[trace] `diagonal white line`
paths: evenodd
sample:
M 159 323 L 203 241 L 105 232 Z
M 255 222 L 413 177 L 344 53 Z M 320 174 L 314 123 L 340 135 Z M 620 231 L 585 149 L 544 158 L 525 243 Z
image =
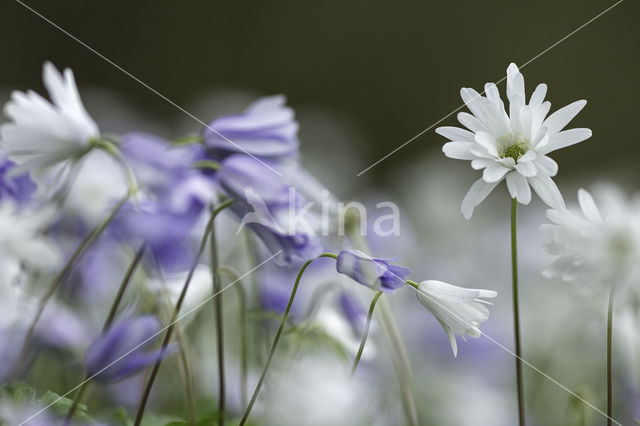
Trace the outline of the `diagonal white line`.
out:
M 34 414 L 20 423 L 18 426 L 22 426 L 55 404 L 62 399 L 66 397 L 85 384 L 126 357 L 130 354 L 155 338 L 173 325 L 194 312 L 223 292 L 235 284 L 239 282 L 245 277 L 265 264 L 280 254 L 283 250 L 280 250 L 238 278 L 191 309 L 178 317 L 175 321 L 171 322 L 157 332 L 128 351 L 94 374 L 86 379 Z
M 502 344 L 490 336 L 480 330 L 477 326 L 470 323 L 466 320 L 440 303 L 428 294 L 418 288 L 418 289 L 413 288 L 418 292 L 428 298 L 441 308 L 461 321 L 470 328 L 477 328 L 483 336 L 511 355 L 520 360 L 529 367 L 540 374 L 544 377 L 564 390 L 590 407 L 607 418 L 611 420 L 618 425 L 623 426 L 621 423 L 610 417 L 600 409 L 577 394 L 562 384 L 552 377 L 536 367 L 525 359 L 519 356 Z M 406 280 L 387 269 L 388 272 L 402 281 Z M 375 262 L 375 260 L 366 253 L 362 252 L 370 261 Z
M 108 63 L 126 75 L 176 108 L 208 129 L 215 133 L 234 146 L 242 151 L 279 176 L 282 176 L 282 174 L 232 141 L 222 134 L 214 129 L 190 112 L 129 72 L 104 55 L 99 52 L 43 15 L 31 7 L 20 0 L 14 0 L 18 3 L 51 25 L 55 28 L 95 54 Z
M 464 103 L 453 110 L 396 148 L 376 161 L 356 175 L 358 177 L 365 173 L 419 137 L 464 107 Z M 529 60 L 518 68 L 523 69 L 529 64 L 569 38 L 599 18 L 624 1 L 625 0 L 618 0 L 617 2 L 606 9 L 559 40 Z M 507 78 L 504 76 L 494 84 L 498 85 Z M 482 91 L 478 96 L 484 95 L 486 91 Z

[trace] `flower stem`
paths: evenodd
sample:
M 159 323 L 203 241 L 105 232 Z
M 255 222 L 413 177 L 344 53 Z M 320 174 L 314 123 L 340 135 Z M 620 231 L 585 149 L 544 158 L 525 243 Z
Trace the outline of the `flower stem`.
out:
M 141 259 L 145 249 L 145 245 L 143 244 L 136 254 L 129 266 L 122 280 L 115 298 L 112 304 L 108 315 L 102 329 L 102 335 L 106 332 L 112 323 L 123 296 L 129 284 L 137 266 Z M 75 397 L 65 419 L 65 425 L 69 425 L 78 405 L 82 402 L 82 398 L 89 384 L 90 377 L 87 375 Z
M 201 256 L 206 246 L 215 218 L 219 212 L 223 210 L 232 204 L 234 200 L 226 200 L 213 210 L 211 217 L 206 227 L 205 232 L 200 242 L 200 245 L 187 276 L 175 307 L 162 344 L 161 352 L 163 354 L 169 344 L 178 315 L 183 303 L 190 283 Z M 133 426 L 140 426 L 148 400 L 154 383 L 162 362 L 162 356 L 157 360 L 151 373 L 140 401 L 135 421 Z
M 288 319 L 289 313 L 293 304 L 302 275 L 311 263 L 320 258 L 328 257 L 329 258 L 337 259 L 336 255 L 329 253 L 324 253 L 304 263 L 298 273 L 287 305 L 280 324 L 261 375 L 247 407 L 239 424 L 239 426 L 243 426 L 246 422 L 263 384 L 274 354 L 285 326 Z
M 215 223 L 212 223 L 210 234 L 210 263 L 213 285 L 213 294 L 217 294 L 215 302 L 215 317 L 216 339 L 218 358 L 218 387 L 219 391 L 218 418 L 218 425 L 223 426 L 225 421 L 225 407 L 226 403 L 225 386 L 224 353 L 224 339 L 222 294 L 219 293 L 221 288 L 218 270 L 218 260 L 215 229 Z
M 233 286 L 237 291 L 239 306 L 240 347 L 241 361 L 241 399 L 242 407 L 246 407 L 248 402 L 247 387 L 247 381 L 248 377 L 247 370 L 246 330 L 246 295 L 238 274 L 232 269 L 228 267 L 219 267 L 218 272 L 226 275 L 237 284 Z
M 607 321 L 607 425 L 612 426 L 613 403 L 612 392 L 612 335 L 613 315 L 613 311 L 615 292 L 615 284 L 611 286 L 609 299 Z
M 40 300 L 36 313 L 28 328 L 11 375 L 10 381 L 14 381 L 18 378 L 22 366 L 22 362 L 26 357 L 26 353 L 31 339 L 35 331 L 36 326 L 51 298 L 57 289 L 67 278 L 75 265 L 86 251 L 104 231 L 113 220 L 119 211 L 129 198 L 129 194 L 117 204 L 106 219 L 89 233 L 72 254 L 68 261 L 60 271 L 54 278 L 50 285 Z
M 514 198 L 511 205 L 511 246 L 512 268 L 512 286 L 513 308 L 514 329 L 515 343 L 517 390 L 519 425 L 525 426 L 525 413 L 523 388 L 521 347 L 520 328 L 519 315 L 518 282 L 517 251 L 517 200 Z
M 379 304 L 378 311 L 381 328 L 387 342 L 391 357 L 392 363 L 400 388 L 400 393 L 408 425 L 415 426 L 420 424 L 414 380 L 413 379 L 411 363 L 405 346 L 391 309 L 390 305 L 387 299 L 382 299 Z M 358 224 L 355 220 L 349 230 L 349 236 L 353 243 L 354 247 L 366 253 L 371 253 L 366 241 L 358 231 Z
M 359 348 L 353 365 L 351 371 L 351 376 L 355 375 L 356 370 L 360 361 L 367 339 L 374 310 L 377 302 L 380 297 L 383 293 L 382 291 L 378 291 L 375 295 L 370 305 L 367 318 L 366 324 L 361 343 Z

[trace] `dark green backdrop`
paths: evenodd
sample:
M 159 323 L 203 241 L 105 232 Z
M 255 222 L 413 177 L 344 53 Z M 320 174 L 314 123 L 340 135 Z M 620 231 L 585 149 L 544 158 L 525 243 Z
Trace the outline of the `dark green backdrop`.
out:
M 370 1 L 150 1 L 24 0 L 34 8 L 179 104 L 205 87 L 247 87 L 263 93 L 287 93 L 291 104 L 317 103 L 352 116 L 366 132 L 369 149 L 361 154 L 371 163 L 407 140 L 459 105 L 458 90 L 463 85 L 479 89 L 485 81 L 501 79 L 510 60 L 523 64 L 610 6 L 615 1 L 583 0 L 406 2 Z M 640 153 L 638 132 L 640 63 L 638 59 L 640 6 L 636 0 L 627 0 L 527 66 L 523 71 L 530 91 L 535 83 L 548 82 L 552 110 L 580 97 L 590 102 L 573 125 L 593 128 L 594 137 L 586 143 L 554 154 L 566 173 L 592 168 L 605 173 L 627 170 L 626 177 L 640 178 L 634 167 Z M 165 119 L 182 114 L 13 0 L 3 0 L 0 6 L 0 37 L 2 41 L 0 83 L 4 89 L 39 87 L 41 65 L 45 58 L 74 69 L 81 84 L 94 84 L 124 92 L 135 105 Z M 394 165 L 444 141 L 431 130 L 373 170 L 371 175 L 381 181 Z M 454 124 L 453 116 L 444 123 Z

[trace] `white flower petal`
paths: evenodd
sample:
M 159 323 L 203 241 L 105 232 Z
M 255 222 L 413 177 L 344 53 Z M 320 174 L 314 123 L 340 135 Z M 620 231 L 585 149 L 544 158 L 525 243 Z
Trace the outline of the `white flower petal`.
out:
M 444 126 L 442 127 L 438 127 L 435 131 L 439 134 L 452 141 L 463 141 L 474 142 L 474 134 L 467 130 L 461 128 L 448 126 Z
M 523 75 L 519 72 L 518 67 L 512 62 L 507 69 L 507 96 L 511 103 L 517 96 L 523 104 L 525 97 L 525 90 L 524 79 Z
M 530 98 L 529 105 L 534 111 L 541 107 L 545 97 L 547 90 L 547 85 L 541 82 L 536 88 Z
M 589 192 L 584 189 L 580 188 L 578 192 L 578 199 L 580 207 L 583 213 L 587 219 L 594 223 L 602 223 L 603 221 L 602 217 L 596 204 L 593 198 Z
M 468 113 L 464 112 L 457 113 L 457 118 L 459 122 L 473 132 L 482 131 L 486 131 L 488 130 L 484 124 L 474 116 Z
M 476 158 L 471 152 L 470 149 L 474 144 L 473 142 L 465 142 L 453 141 L 445 144 L 442 149 L 445 155 L 450 158 L 464 160 L 472 160 Z
M 573 145 L 583 141 L 591 137 L 592 133 L 590 129 L 584 128 L 578 128 L 574 129 L 566 130 L 559 133 L 553 134 L 549 137 L 549 142 L 538 150 L 543 153 L 547 154 L 553 151 Z
M 507 172 L 508 173 L 511 170 L 499 163 L 494 162 L 494 163 L 488 166 L 484 170 L 483 175 L 483 179 L 487 182 L 491 183 L 501 181 Z
M 464 198 L 461 204 L 461 211 L 464 217 L 467 219 L 471 218 L 474 208 L 482 202 L 497 185 L 499 182 L 489 183 L 480 178 L 473 184 Z
M 561 130 L 583 109 L 587 102 L 586 100 L 578 100 L 556 111 L 552 114 L 544 121 L 543 125 L 548 128 L 551 133 L 559 132 Z
M 551 158 L 545 155 L 540 155 L 536 158 L 535 163 L 539 173 L 548 176 L 555 176 L 558 171 L 558 164 Z
M 537 170 L 534 164 L 530 162 L 518 162 L 515 166 L 515 168 L 521 176 L 530 177 L 534 176 L 537 174 Z
M 487 150 L 488 152 L 498 158 L 498 154 L 497 147 L 498 143 L 494 135 L 484 131 L 476 132 L 475 141 Z
M 518 173 L 513 172 L 506 175 L 507 186 L 512 198 L 516 199 L 520 203 L 526 205 L 530 203 L 531 199 L 531 191 L 528 183 L 526 178 Z
M 471 167 L 477 170 L 485 168 L 495 163 L 495 160 L 486 158 L 477 158 L 471 161 Z
M 562 196 L 554 181 L 548 176 L 538 175 L 527 179 L 533 188 L 543 202 L 553 209 L 565 209 L 565 204 Z

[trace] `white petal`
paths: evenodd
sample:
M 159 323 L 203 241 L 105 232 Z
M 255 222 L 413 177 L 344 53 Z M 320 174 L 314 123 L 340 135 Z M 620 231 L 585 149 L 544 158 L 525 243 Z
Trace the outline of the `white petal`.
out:
M 537 170 L 534 164 L 530 162 L 518 162 L 515 166 L 515 168 L 521 176 L 530 177 L 534 176 L 537 174 Z
M 527 179 L 542 201 L 553 209 L 559 209 L 561 210 L 565 208 L 565 204 L 562 196 L 556 185 L 551 178 L 547 176 L 538 175 Z
M 481 158 L 477 158 L 473 160 L 472 160 L 471 164 L 472 168 L 477 170 L 485 168 L 495 163 L 494 159 Z
M 548 143 L 540 148 L 539 151 L 546 154 L 556 150 L 570 146 L 583 141 L 591 137 L 592 133 L 590 129 L 584 128 L 578 128 L 567 130 L 551 135 Z
M 537 86 L 532 95 L 529 102 L 529 106 L 535 111 L 541 106 L 544 100 L 547 90 L 546 84 L 542 83 Z
M 544 121 L 543 125 L 548 128 L 550 132 L 554 133 L 560 131 L 583 109 L 587 102 L 586 100 L 578 100 L 558 110 L 552 114 Z
M 474 116 L 468 113 L 464 112 L 457 113 L 457 118 L 459 122 L 473 132 L 483 131 L 487 131 L 487 127 Z
M 516 199 L 520 203 L 526 205 L 530 203 L 531 199 L 531 191 L 528 183 L 526 178 L 518 173 L 512 172 L 514 173 L 510 173 L 506 176 L 507 186 L 512 197 Z
M 558 171 L 558 164 L 551 158 L 545 155 L 539 155 L 535 161 L 536 166 L 539 172 L 540 173 L 547 176 L 555 176 Z
M 580 188 L 578 192 L 578 199 L 580 207 L 585 216 L 589 220 L 594 223 L 602 223 L 603 221 L 602 217 L 597 206 L 592 197 L 590 193 L 584 189 Z
M 483 175 L 483 179 L 487 182 L 491 183 L 498 182 L 502 180 L 506 173 L 510 171 L 510 169 L 506 167 L 499 163 L 494 162 L 494 163 L 488 166 L 484 170 Z
M 493 83 L 485 83 L 485 91 L 487 98 L 491 100 L 498 109 L 504 110 L 504 105 L 502 100 L 501 100 L 499 92 L 496 85 Z
M 483 131 L 481 131 L 476 133 L 475 137 L 475 141 L 486 149 L 488 152 L 498 158 L 498 154 L 497 147 L 498 143 L 494 135 Z
M 473 142 L 461 142 L 456 141 L 452 142 L 448 142 L 443 146 L 442 150 L 445 155 L 450 158 L 464 160 L 472 160 L 476 158 L 471 152 L 470 149 L 474 144 Z
M 444 126 L 442 127 L 438 127 L 435 131 L 439 134 L 452 141 L 466 141 L 470 142 L 474 141 L 474 134 L 467 130 L 456 127 Z
M 499 182 L 489 183 L 480 178 L 473 184 L 464 198 L 461 204 L 461 212 L 466 219 L 470 219 L 473 213 L 474 208 L 482 202 L 497 185 Z
M 520 159 L 519 157 L 518 162 L 530 162 L 536 159 L 537 157 L 537 155 L 535 151 L 532 150 L 528 150 Z
M 483 97 L 475 90 L 471 88 L 462 88 L 460 93 L 463 100 L 466 105 L 471 112 L 476 117 L 481 120 L 484 118 L 484 113 L 481 105 L 479 101 Z
M 519 72 L 518 67 L 512 62 L 507 69 L 507 96 L 511 102 L 515 97 L 519 97 L 523 103 L 525 99 L 525 92 L 524 79 L 523 75 Z

